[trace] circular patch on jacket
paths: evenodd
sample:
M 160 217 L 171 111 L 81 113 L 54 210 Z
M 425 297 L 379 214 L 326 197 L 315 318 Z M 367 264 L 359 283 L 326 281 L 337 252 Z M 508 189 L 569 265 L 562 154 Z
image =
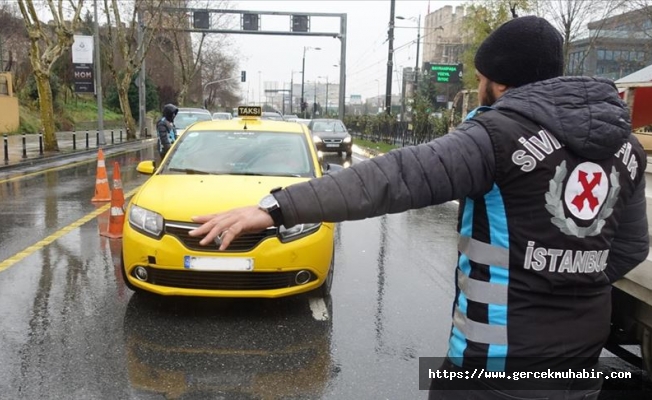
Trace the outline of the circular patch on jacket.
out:
M 569 211 L 576 217 L 583 220 L 589 220 L 595 218 L 601 207 L 607 195 L 609 187 L 609 177 L 605 172 L 600 165 L 590 162 L 585 162 L 578 165 L 569 176 L 564 194 L 564 201 Z

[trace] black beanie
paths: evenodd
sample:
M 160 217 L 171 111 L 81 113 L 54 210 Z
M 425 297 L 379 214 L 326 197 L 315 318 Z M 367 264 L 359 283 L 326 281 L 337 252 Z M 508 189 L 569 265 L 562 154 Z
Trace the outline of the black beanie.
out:
M 511 87 L 515 87 L 556 77 L 563 75 L 563 40 L 561 34 L 549 22 L 542 18 L 534 16 L 526 16 L 513 19 L 503 24 L 488 36 L 480 46 L 475 56 L 475 69 L 491 81 Z

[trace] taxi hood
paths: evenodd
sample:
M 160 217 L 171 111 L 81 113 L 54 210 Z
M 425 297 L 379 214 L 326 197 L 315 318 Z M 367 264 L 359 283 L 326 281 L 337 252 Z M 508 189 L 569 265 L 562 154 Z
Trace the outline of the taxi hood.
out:
M 225 175 L 178 175 L 155 175 L 150 178 L 133 198 L 132 203 L 149 210 L 159 213 L 167 220 L 186 222 L 191 222 L 191 217 L 201 215 L 226 211 L 233 208 L 258 204 L 261 198 L 277 187 L 284 187 L 311 179 L 309 178 L 257 176 Z

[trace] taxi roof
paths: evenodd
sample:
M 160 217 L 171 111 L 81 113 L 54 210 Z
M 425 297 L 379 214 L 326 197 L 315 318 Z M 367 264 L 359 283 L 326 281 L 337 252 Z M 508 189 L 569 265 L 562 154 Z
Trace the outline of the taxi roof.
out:
M 248 130 L 256 131 L 304 133 L 303 125 L 295 122 L 284 121 L 264 120 L 259 118 L 255 118 L 249 119 L 236 118 L 229 120 L 222 120 L 200 121 L 193 124 L 190 128 L 195 131 L 209 131 L 213 130 L 228 131 L 236 131 L 243 130 L 246 124 Z

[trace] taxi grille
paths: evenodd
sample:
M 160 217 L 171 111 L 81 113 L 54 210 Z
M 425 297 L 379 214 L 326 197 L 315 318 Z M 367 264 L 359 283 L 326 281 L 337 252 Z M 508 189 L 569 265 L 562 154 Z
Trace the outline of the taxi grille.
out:
M 187 232 L 198 227 L 198 224 L 194 224 L 171 222 L 166 222 L 165 229 L 165 233 L 175 237 L 182 242 L 185 247 L 192 250 L 212 252 L 218 252 L 218 247 L 214 243 L 204 246 L 198 244 L 203 237 L 191 237 Z M 248 234 L 244 234 L 235 239 L 231 243 L 226 251 L 248 251 L 253 249 L 263 240 L 270 237 L 276 236 L 277 232 L 277 228 L 269 228 L 263 232 Z
M 204 271 L 172 270 L 165 270 L 148 267 L 148 278 L 146 282 L 161 286 L 190 289 L 219 290 L 266 290 L 286 288 L 297 286 L 295 279 L 296 272 L 272 272 L 268 273 L 258 272 L 226 272 Z M 316 279 L 315 275 L 311 273 L 311 281 Z

